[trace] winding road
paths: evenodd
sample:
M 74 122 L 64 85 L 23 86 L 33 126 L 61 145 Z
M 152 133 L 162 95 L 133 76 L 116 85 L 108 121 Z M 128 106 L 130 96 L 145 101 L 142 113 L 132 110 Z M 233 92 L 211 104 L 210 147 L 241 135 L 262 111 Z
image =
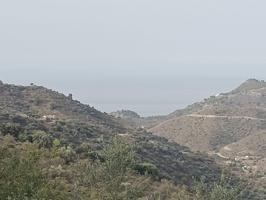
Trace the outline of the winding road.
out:
M 253 120 L 257 120 L 266 121 L 266 119 L 258 118 L 254 117 L 242 116 L 230 116 L 214 115 L 208 115 L 194 114 L 185 115 L 188 117 L 206 118 L 216 118 L 231 119 L 242 119 Z

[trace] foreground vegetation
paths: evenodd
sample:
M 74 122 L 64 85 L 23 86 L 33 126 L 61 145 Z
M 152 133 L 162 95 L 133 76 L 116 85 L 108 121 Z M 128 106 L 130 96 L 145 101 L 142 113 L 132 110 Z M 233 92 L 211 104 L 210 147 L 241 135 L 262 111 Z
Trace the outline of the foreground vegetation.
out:
M 68 146 L 62 146 L 59 140 L 55 140 L 50 148 L 42 148 L 43 141 L 37 140 L 33 143 L 25 142 L 21 143 L 16 141 L 10 136 L 1 137 L 0 158 L 0 195 L 2 200 L 44 200 L 52 199 L 65 200 L 69 199 L 113 200 L 135 199 L 160 200 L 166 199 L 199 200 L 203 199 L 228 200 L 235 200 L 240 199 L 241 192 L 239 188 L 228 187 L 228 184 L 224 181 L 208 186 L 203 183 L 198 183 L 193 187 L 189 188 L 185 186 L 177 186 L 166 180 L 159 180 L 157 177 L 157 168 L 151 164 L 147 163 L 139 163 L 135 157 L 132 147 L 123 139 L 117 136 L 112 139 L 101 151 L 97 152 L 91 150 L 89 146 L 84 145 L 80 148 L 78 153 Z

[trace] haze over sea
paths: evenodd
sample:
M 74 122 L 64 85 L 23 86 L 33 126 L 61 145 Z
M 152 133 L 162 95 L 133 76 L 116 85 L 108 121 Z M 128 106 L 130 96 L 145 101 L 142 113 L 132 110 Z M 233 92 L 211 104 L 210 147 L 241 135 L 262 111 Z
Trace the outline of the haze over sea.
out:
M 4 82 L 29 85 L 30 82 L 67 93 L 73 93 L 74 98 L 94 106 L 100 110 L 108 112 L 120 109 L 132 109 L 144 116 L 168 113 L 211 95 L 230 90 L 249 78 L 266 79 L 266 23 L 265 0 L 252 1 L 248 0 L 227 0 L 219 1 L 201 0 L 181 1 L 171 0 L 167 1 L 143 0 L 126 1 L 122 0 L 99 0 L 95 1 L 53 0 L 40 1 L 32 0 L 0 1 L 0 78 Z
M 206 66 L 192 65 L 194 66 L 156 67 L 101 67 L 79 67 L 75 68 L 68 67 L 40 68 L 36 67 L 6 68 L 0 68 L 1 72 L 1 78 L 4 82 L 9 83 L 28 85 L 32 82 L 37 85 L 41 85 L 64 93 L 65 94 L 72 93 L 74 98 L 97 108 L 105 112 L 109 112 L 124 109 L 128 109 L 133 110 L 144 116 L 167 114 L 173 111 L 184 107 L 192 103 L 202 100 L 206 97 L 231 90 L 247 79 L 252 78 L 265 79 L 266 71 L 266 67 L 257 65 L 251 66 L 246 66 L 242 65 L 238 67 L 234 66 Z

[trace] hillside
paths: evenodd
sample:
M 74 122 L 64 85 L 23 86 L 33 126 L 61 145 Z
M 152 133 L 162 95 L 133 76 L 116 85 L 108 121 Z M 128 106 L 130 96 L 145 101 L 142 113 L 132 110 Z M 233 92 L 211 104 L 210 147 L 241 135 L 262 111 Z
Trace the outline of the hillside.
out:
M 236 162 L 242 169 L 243 173 L 250 175 L 265 173 L 266 137 L 266 82 L 250 79 L 231 92 L 227 93 L 223 93 L 216 96 L 212 96 L 204 101 L 194 104 L 182 110 L 176 111 L 165 117 L 165 119 L 148 130 L 155 134 L 166 138 L 179 144 L 184 145 L 190 148 L 194 151 L 206 152 L 210 154 L 215 155 L 223 159 L 228 163 Z M 266 185 L 264 175 L 260 179 Z
M 191 147 L 194 151 L 217 151 L 221 148 L 232 143 L 234 143 L 246 137 L 250 137 L 256 133 L 265 130 L 266 126 L 266 85 L 264 82 L 251 79 L 242 84 L 241 86 L 231 92 L 221 94 L 217 96 L 213 96 L 199 103 L 196 103 L 182 110 L 176 111 L 167 116 L 165 120 L 159 123 L 150 129 L 153 132 L 157 134 L 176 141 L 181 144 Z
M 3 136 L 8 134 L 12 135 L 20 141 L 34 141 L 35 137 L 47 138 L 47 147 L 51 146 L 52 140 L 59 139 L 62 145 L 70 145 L 77 151 L 80 145 L 87 144 L 95 150 L 100 150 L 104 142 L 106 142 L 117 133 L 135 145 L 138 159 L 144 162 L 151 163 L 158 167 L 161 177 L 166 177 L 178 183 L 190 184 L 193 177 L 200 179 L 204 176 L 210 181 L 218 178 L 221 171 L 214 161 L 204 155 L 192 153 L 188 148 L 179 145 L 175 143 L 170 143 L 165 139 L 150 134 L 143 130 L 136 130 L 125 127 L 115 118 L 109 115 L 100 112 L 89 106 L 72 99 L 71 95 L 67 96 L 40 86 L 19 86 L 4 84 L 0 84 L 0 132 Z

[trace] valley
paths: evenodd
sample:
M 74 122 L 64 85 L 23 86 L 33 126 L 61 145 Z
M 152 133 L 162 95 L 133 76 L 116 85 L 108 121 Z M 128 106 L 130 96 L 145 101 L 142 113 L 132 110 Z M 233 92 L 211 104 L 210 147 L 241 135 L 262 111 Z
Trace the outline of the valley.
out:
M 37 145 L 43 155 L 48 150 L 49 161 L 41 157 L 41 163 L 47 163 L 41 170 L 47 171 L 50 178 L 49 170 L 59 169 L 65 171 L 65 175 L 52 175 L 61 180 L 60 184 L 67 184 L 72 195 L 83 195 L 74 192 L 74 183 L 68 179 L 69 173 L 77 173 L 77 176 L 82 176 L 75 166 L 84 163 L 89 163 L 107 171 L 106 159 L 113 154 L 105 149 L 110 145 L 119 151 L 130 148 L 134 153 L 134 163 L 124 169 L 133 176 L 128 181 L 139 179 L 147 180 L 153 188 L 148 190 L 141 194 L 149 199 L 153 199 L 151 193 L 165 195 L 165 190 L 160 192 L 159 188 L 165 184 L 169 187 L 175 188 L 171 195 L 180 195 L 177 188 L 186 188 L 184 192 L 193 199 L 195 184 L 200 183 L 206 188 L 201 195 L 210 195 L 207 191 L 212 191 L 213 185 L 218 184 L 222 176 L 226 176 L 231 186 L 245 182 L 245 190 L 238 194 L 238 199 L 259 199 L 264 197 L 265 181 L 265 149 L 266 140 L 265 136 L 266 120 L 262 109 L 264 101 L 264 96 L 258 94 L 251 96 L 255 91 L 262 91 L 261 87 L 238 93 L 231 93 L 222 97 L 212 97 L 204 101 L 190 106 L 183 110 L 177 111 L 167 116 L 143 118 L 134 112 L 125 110 L 109 114 L 103 113 L 88 105 L 83 104 L 73 98 L 71 94 L 67 96 L 41 86 L 32 85 L 28 86 L 19 86 L 0 83 L 0 142 L 4 145 L 9 144 L 13 148 L 18 149 L 24 146 Z M 118 193 L 125 192 L 121 186 L 117 187 L 116 194 L 111 194 L 107 186 L 113 182 L 100 182 L 104 179 L 99 179 L 97 184 L 107 184 L 97 189 L 107 189 L 104 194 L 116 199 Z M 93 187 L 88 191 L 82 183 L 79 187 L 87 194 L 92 195 L 91 190 L 98 190 Z M 99 195 L 96 199 L 105 199 L 97 191 L 94 195 Z M 246 102 L 245 98 L 249 99 L 249 106 L 242 106 Z M 223 191 L 229 196 L 228 186 Z M 119 163 L 113 163 L 115 168 L 119 166 Z M 120 150 L 119 143 L 125 144 Z M 122 178 L 127 181 L 129 174 Z M 115 158 L 119 158 L 120 154 L 115 154 Z M 46 180 L 54 182 L 54 178 Z M 171 199 L 167 195 L 163 199 Z M 129 156 L 130 152 L 123 152 Z M 235 195 L 237 191 L 230 191 Z M 27 147 L 23 152 L 27 153 Z M 51 152 L 57 152 L 54 156 Z M 261 106 L 257 107 L 259 101 Z M 118 162 L 128 158 L 124 158 Z

